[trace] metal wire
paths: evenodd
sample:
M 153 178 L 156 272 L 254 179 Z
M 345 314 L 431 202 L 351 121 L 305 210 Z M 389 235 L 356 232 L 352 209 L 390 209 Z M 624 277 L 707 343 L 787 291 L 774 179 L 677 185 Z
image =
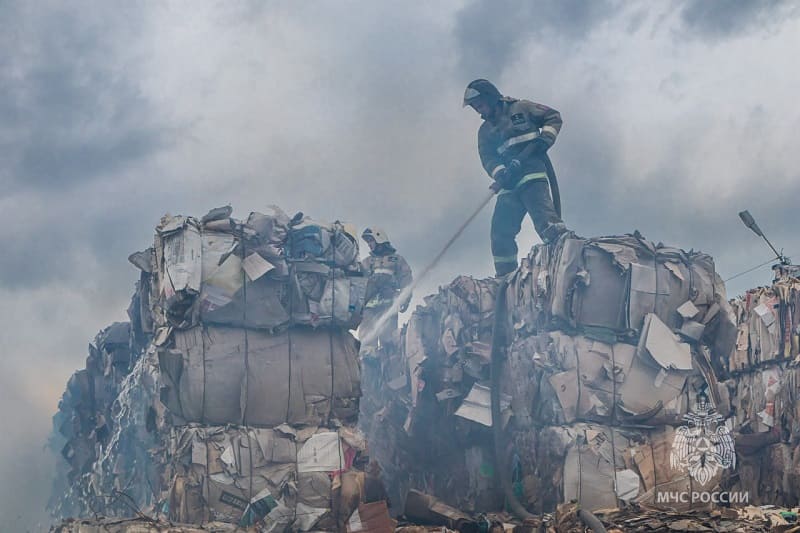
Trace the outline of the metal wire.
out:
M 771 258 L 764 262 L 749 269 L 739 273 L 722 281 L 726 283 L 741 276 L 751 272 L 776 261 L 776 258 Z

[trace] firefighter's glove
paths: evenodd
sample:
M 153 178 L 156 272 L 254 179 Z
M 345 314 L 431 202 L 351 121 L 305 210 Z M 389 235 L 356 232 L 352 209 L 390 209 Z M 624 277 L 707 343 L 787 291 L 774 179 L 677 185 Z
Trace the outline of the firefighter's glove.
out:
M 520 171 L 510 172 L 508 167 L 500 170 L 495 176 L 495 180 L 501 189 L 512 190 L 516 187 L 522 176 Z
M 494 176 L 494 182 L 489 188 L 496 192 L 500 192 L 500 189 L 513 189 L 515 184 L 518 180 L 514 180 L 509 174 L 507 168 L 501 168 Z

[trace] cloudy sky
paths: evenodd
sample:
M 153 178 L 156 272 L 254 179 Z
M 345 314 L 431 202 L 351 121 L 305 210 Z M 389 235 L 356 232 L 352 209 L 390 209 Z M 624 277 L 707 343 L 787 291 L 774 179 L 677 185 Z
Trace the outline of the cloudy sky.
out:
M 737 212 L 747 207 L 776 245 L 800 260 L 800 238 L 794 230 L 794 203 L 800 196 L 797 149 L 800 24 L 798 3 L 775 0 L 677 0 L 673 2 L 545 0 L 406 2 L 28 2 L 0 1 L 0 131 L 0 283 L 0 408 L 4 434 L 0 442 L 0 515 L 18 526 L 34 527 L 48 489 L 51 464 L 41 458 L 51 416 L 70 373 L 83 365 L 88 341 L 106 324 L 123 318 L 137 274 L 126 255 L 150 245 L 155 224 L 163 213 L 203 215 L 209 208 L 230 203 L 241 218 L 272 203 L 322 219 L 381 225 L 419 272 L 484 195 L 489 181 L 479 166 L 475 143 L 478 116 L 460 107 L 464 84 L 477 77 L 492 78 L 505 94 L 545 103 L 561 111 L 566 124 L 551 155 L 559 175 L 566 222 L 580 234 L 594 235 L 642 231 L 649 239 L 710 252 L 725 279 L 771 258 L 768 247 L 739 223 Z M 417 293 L 429 293 L 461 272 L 481 277 L 491 274 L 487 207 Z M 737 293 L 770 280 L 769 266 L 732 280 L 728 292 Z M 529 223 L 521 238 L 524 251 L 537 241 Z

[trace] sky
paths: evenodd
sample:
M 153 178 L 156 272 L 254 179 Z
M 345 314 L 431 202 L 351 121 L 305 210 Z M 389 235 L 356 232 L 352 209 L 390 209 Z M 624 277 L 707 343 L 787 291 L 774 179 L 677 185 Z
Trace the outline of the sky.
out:
M 98 330 L 124 316 L 138 274 L 126 256 L 151 245 L 154 226 L 164 213 L 200 216 L 215 206 L 231 204 L 238 219 L 273 204 L 323 220 L 382 226 L 414 269 L 420 272 L 485 195 L 490 181 L 480 167 L 476 149 L 477 115 L 460 105 L 465 85 L 474 78 L 489 77 L 504 94 L 546 104 L 562 112 L 564 127 L 550 154 L 558 173 L 565 221 L 582 236 L 641 232 L 651 240 L 711 253 L 724 280 L 770 259 L 769 247 L 740 223 L 736 213 L 748 208 L 769 238 L 788 255 L 800 261 L 800 235 L 794 229 L 794 203 L 800 195 L 796 133 L 800 130 L 796 58 L 800 48 L 800 8 L 798 2 L 727 0 L 622 1 L 606 0 L 445 0 L 438 2 L 321 1 L 317 2 L 24 1 L 0 0 L 0 203 L 0 313 L 0 410 L 4 434 L 0 442 L 0 514 L 18 529 L 46 530 L 44 510 L 53 465 L 43 448 L 59 398 L 71 373 L 84 365 L 88 344 Z M 489 246 L 490 207 L 484 210 L 417 291 L 417 301 L 460 273 L 483 277 L 493 274 Z M 769 265 L 729 281 L 729 296 L 771 281 Z M 528 221 L 519 239 L 523 253 L 539 241 Z

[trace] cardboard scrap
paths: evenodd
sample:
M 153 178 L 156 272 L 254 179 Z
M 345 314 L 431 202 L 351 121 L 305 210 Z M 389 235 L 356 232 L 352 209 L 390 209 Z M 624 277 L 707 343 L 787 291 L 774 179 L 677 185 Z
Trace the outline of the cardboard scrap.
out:
M 258 279 L 275 268 L 270 262 L 265 259 L 259 254 L 254 252 L 244 259 L 242 263 L 242 267 L 250 280 L 254 281 Z
M 680 370 L 692 370 L 692 360 L 691 349 L 688 344 L 680 342 L 668 327 L 655 314 L 651 313 L 646 316 L 642 334 L 639 345 L 639 352 L 647 352 L 662 368 Z
M 475 383 L 469 393 L 455 413 L 455 415 L 478 423 L 488 427 L 492 427 L 491 396 L 490 388 L 479 384 Z M 501 394 L 501 412 L 505 411 L 509 408 L 511 401 L 511 397 L 506 394 Z

